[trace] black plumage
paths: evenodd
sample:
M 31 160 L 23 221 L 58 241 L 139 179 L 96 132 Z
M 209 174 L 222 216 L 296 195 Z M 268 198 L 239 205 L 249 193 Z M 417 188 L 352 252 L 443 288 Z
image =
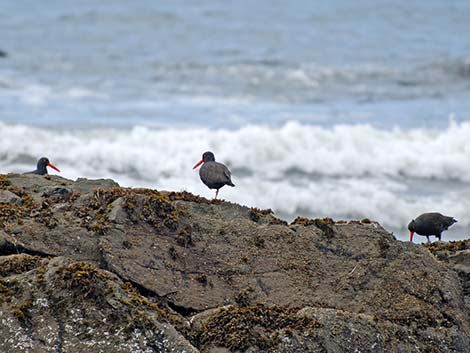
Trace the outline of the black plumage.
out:
M 420 215 L 409 223 L 408 228 L 410 232 L 410 241 L 412 241 L 414 233 L 427 237 L 428 242 L 431 235 L 435 236 L 441 241 L 441 233 L 458 221 L 452 217 L 446 216 L 436 212 L 426 213 Z
M 194 169 L 203 164 L 200 169 L 199 174 L 202 181 L 208 188 L 212 189 L 216 189 L 215 199 L 217 198 L 219 189 L 226 185 L 234 187 L 235 186 L 231 180 L 231 172 L 224 164 L 216 162 L 214 154 L 211 152 L 205 152 L 202 157 L 202 159 L 192 168 Z
M 36 170 L 29 172 L 23 174 L 33 174 L 44 175 L 48 174 L 47 167 L 51 167 L 52 168 L 59 172 L 61 171 L 55 166 L 51 164 L 48 158 L 44 157 L 43 157 L 38 160 Z

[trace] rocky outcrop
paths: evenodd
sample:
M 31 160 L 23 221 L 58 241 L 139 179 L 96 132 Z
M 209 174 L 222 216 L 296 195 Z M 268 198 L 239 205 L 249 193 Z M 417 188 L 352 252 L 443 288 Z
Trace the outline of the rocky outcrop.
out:
M 12 175 L 0 177 L 0 294 L 1 298 L 0 351 L 49 352 L 332 352 L 470 352 L 469 282 L 463 253 L 443 255 L 442 250 L 398 241 L 378 224 L 369 220 L 341 222 L 300 218 L 289 224 L 273 216 L 269 210 L 259 210 L 217 200 L 212 201 L 184 192 L 162 192 L 154 190 L 121 188 L 111 180 L 67 180 L 56 176 Z
M 464 297 L 468 312 L 470 312 L 470 240 L 465 240 L 461 241 L 458 241 L 446 243 L 440 243 L 426 244 L 426 246 L 439 260 L 448 264 L 458 275 L 461 281 Z

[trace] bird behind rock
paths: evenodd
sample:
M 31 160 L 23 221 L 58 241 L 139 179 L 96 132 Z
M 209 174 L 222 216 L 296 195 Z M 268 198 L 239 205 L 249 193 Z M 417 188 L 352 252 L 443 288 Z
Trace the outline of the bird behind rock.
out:
M 36 170 L 29 172 L 23 174 L 33 174 L 44 175 L 48 174 L 47 167 L 50 167 L 59 172 L 61 171 L 55 166 L 51 164 L 48 158 L 44 157 L 43 157 L 38 160 Z

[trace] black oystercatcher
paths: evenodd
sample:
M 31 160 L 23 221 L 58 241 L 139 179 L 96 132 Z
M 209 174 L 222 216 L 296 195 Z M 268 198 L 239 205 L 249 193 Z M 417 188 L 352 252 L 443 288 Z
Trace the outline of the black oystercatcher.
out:
M 235 186 L 231 180 L 231 173 L 227 167 L 223 164 L 216 162 L 213 152 L 206 152 L 202 155 L 202 159 L 192 168 L 195 169 L 203 163 L 204 163 L 200 169 L 199 174 L 201 179 L 203 183 L 211 189 L 216 189 L 215 199 L 216 199 L 220 188 L 222 188 L 224 185 Z
M 441 241 L 441 233 L 446 230 L 452 225 L 457 222 L 453 217 L 449 217 L 436 212 L 431 213 L 426 213 L 422 214 L 415 219 L 414 219 L 409 223 L 408 228 L 410 232 L 410 241 L 412 241 L 414 233 L 427 237 L 427 241 L 430 242 L 429 236 L 434 235 Z
M 25 173 L 23 174 L 33 174 L 44 175 L 48 174 L 47 167 L 50 167 L 59 172 L 61 171 L 55 166 L 51 164 L 48 158 L 44 157 L 43 157 L 39 159 L 37 163 L 37 169 L 33 171 Z

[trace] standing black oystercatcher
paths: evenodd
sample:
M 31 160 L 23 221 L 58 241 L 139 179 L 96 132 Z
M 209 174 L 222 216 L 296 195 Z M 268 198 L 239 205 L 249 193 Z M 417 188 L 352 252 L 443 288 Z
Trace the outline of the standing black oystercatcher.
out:
M 227 167 L 224 164 L 216 162 L 213 152 L 206 152 L 202 155 L 202 159 L 192 168 L 195 169 L 203 163 L 204 163 L 200 169 L 199 174 L 202 181 L 205 185 L 211 189 L 216 189 L 215 199 L 216 199 L 220 188 L 222 188 L 224 185 L 235 186 L 231 180 L 231 173 Z
M 33 171 L 25 173 L 23 174 L 33 174 L 44 175 L 48 174 L 47 167 L 50 167 L 59 172 L 61 171 L 55 166 L 51 164 L 48 158 L 44 157 L 43 157 L 39 159 L 37 163 L 37 169 Z
M 415 219 L 414 219 L 409 223 L 408 228 L 410 232 L 410 241 L 412 241 L 414 233 L 427 237 L 427 241 L 430 242 L 429 236 L 434 235 L 441 241 L 441 233 L 446 230 L 452 225 L 458 221 L 451 217 L 445 216 L 440 213 L 434 212 L 432 213 L 426 213 L 422 214 Z

